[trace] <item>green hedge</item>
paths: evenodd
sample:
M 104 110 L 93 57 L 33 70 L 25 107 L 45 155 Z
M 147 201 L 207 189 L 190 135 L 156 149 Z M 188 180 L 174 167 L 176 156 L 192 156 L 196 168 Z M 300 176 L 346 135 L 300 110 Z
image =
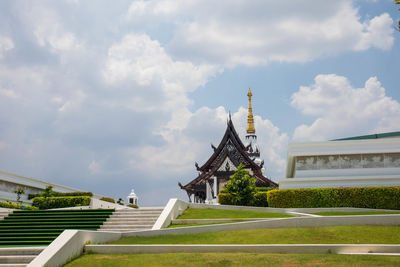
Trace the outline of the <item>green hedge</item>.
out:
M 37 210 L 38 208 L 36 207 L 21 205 L 8 202 L 0 202 L 0 207 L 4 208 L 15 209 L 33 210 Z
M 386 209 L 400 209 L 400 187 L 359 187 L 357 188 L 329 188 L 307 189 L 286 189 L 269 191 L 267 199 L 269 206 L 280 208 L 307 208 L 330 207 L 348 207 L 363 208 Z
M 127 206 L 129 207 L 138 209 L 139 208 L 138 205 L 132 204 L 128 204 Z
M 271 190 L 275 190 L 278 188 L 274 187 L 256 187 L 256 191 L 259 192 L 266 192 Z
M 54 197 L 62 197 L 79 196 L 88 196 L 92 197 L 93 195 L 93 193 L 91 192 L 70 192 L 66 193 L 58 192 L 51 192 L 51 196 Z M 32 199 L 36 197 L 40 197 L 43 195 L 41 194 L 29 194 L 28 197 L 28 199 Z
M 218 194 L 218 202 L 223 205 L 233 205 L 233 201 L 232 194 L 228 193 L 222 193 Z
M 112 203 L 115 203 L 115 200 L 113 198 L 107 197 L 104 197 L 100 198 L 100 200 Z
M 268 207 L 267 196 L 267 192 L 256 192 L 254 196 L 254 202 L 250 204 L 252 205 L 250 206 L 264 207 Z M 218 200 L 220 204 L 225 205 L 234 205 L 232 194 L 228 193 L 220 193 L 218 196 Z
M 259 192 L 266 192 L 268 191 L 278 189 L 275 187 L 256 187 L 256 191 Z M 221 193 L 228 193 L 228 191 L 224 188 L 219 191 Z
M 268 206 L 267 196 L 267 192 L 261 191 L 263 192 L 257 192 L 254 196 L 255 198 L 253 206 L 262 207 L 268 207 L 269 205 Z
M 46 197 L 48 198 L 42 197 L 37 197 L 32 200 L 32 205 L 41 209 L 62 208 L 66 207 L 85 206 L 90 205 L 91 200 L 90 196 L 77 196 L 73 197 Z

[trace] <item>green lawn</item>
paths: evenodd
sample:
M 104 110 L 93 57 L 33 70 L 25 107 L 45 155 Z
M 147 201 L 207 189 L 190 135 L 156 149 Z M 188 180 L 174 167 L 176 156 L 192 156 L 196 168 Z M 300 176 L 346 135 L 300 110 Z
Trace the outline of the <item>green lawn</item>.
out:
M 258 229 L 212 232 L 196 234 L 175 235 L 146 237 L 134 237 L 124 238 L 110 243 L 113 244 L 400 244 L 400 226 L 330 226 L 328 227 L 292 228 L 270 229 Z
M 216 224 L 220 224 L 233 223 L 231 222 L 219 222 L 215 223 L 206 223 L 190 224 L 172 224 L 167 227 L 170 228 L 176 228 L 183 227 L 196 226 L 209 225 Z
M 282 213 L 265 212 L 255 211 L 228 210 L 214 209 L 203 209 L 189 208 L 184 211 L 185 212 L 176 219 L 215 219 L 238 218 L 281 218 L 292 217 L 294 216 Z
M 269 254 L 247 253 L 166 253 L 164 254 L 93 254 L 85 255 L 64 266 L 70 267 L 81 266 L 89 267 L 93 266 L 98 267 L 104 266 L 105 267 L 111 266 L 115 267 L 124 266 L 183 266 L 211 266 L 209 267 L 222 266 L 299 266 L 303 267 L 322 266 L 330 266 L 334 267 L 339 266 L 400 266 L 400 257 L 375 256 L 343 255 L 321 254 Z
M 367 211 L 355 212 L 338 211 L 334 212 L 323 212 L 311 213 L 314 214 L 324 216 L 334 216 L 353 215 L 374 215 L 391 214 L 400 214 L 400 210 L 399 212 L 394 212 L 376 211 Z

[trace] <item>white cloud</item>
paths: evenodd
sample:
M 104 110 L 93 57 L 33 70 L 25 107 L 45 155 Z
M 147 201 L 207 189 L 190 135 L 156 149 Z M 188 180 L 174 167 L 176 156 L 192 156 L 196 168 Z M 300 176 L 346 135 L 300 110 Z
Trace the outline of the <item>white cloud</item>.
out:
M 354 88 L 350 83 L 346 77 L 340 76 L 333 74 L 316 76 L 314 82 L 311 86 L 301 86 L 298 92 L 292 95 L 291 105 L 298 109 L 304 114 L 316 117 L 315 121 L 310 125 L 300 125 L 295 129 L 293 138 L 297 141 L 302 140 L 325 140 L 336 138 L 345 137 L 349 135 L 358 135 L 398 130 L 398 126 L 400 122 L 400 103 L 385 94 L 385 90 L 376 77 L 372 77 L 367 80 L 363 88 Z
M 234 67 L 241 64 L 252 66 L 273 62 L 303 62 L 312 60 L 322 56 L 331 56 L 341 52 L 365 50 L 373 47 L 381 49 L 389 49 L 393 43 L 393 21 L 387 13 L 362 22 L 357 8 L 353 5 L 353 1 L 344 0 L 327 2 L 305 1 L 265 1 L 251 2 L 243 0 L 225 1 L 198 0 L 194 1 L 158 0 L 160 1 L 134 1 L 129 10 L 129 16 L 136 22 L 141 19 L 144 24 L 154 25 L 172 21 L 174 25 L 172 40 L 168 45 L 168 49 L 176 56 L 182 58 L 188 58 L 192 60 L 213 62 L 226 67 Z
M 0 58 L 2 58 L 4 53 L 14 48 L 14 43 L 12 39 L 8 37 L 0 35 Z
M 187 61 L 175 61 L 168 55 L 158 41 L 152 40 L 146 34 L 128 34 L 118 43 L 112 45 L 109 50 L 105 68 L 102 75 L 109 84 L 118 84 L 126 82 L 135 82 L 140 89 L 132 100 L 132 107 L 138 111 L 147 111 L 159 110 L 165 112 L 171 112 L 172 118 L 168 123 L 168 128 L 174 129 L 182 127 L 186 124 L 188 117 L 188 113 L 187 106 L 192 102 L 187 98 L 187 93 L 193 91 L 200 86 L 204 85 L 208 80 L 212 76 L 217 72 L 217 68 L 209 64 L 195 65 Z
M 80 44 L 73 33 L 69 32 L 65 32 L 61 29 L 59 25 L 47 22 L 45 22 L 42 24 L 37 26 L 34 32 L 40 46 L 50 45 L 53 51 L 68 51 L 82 48 L 82 44 Z
M 88 167 L 89 170 L 91 174 L 96 174 L 100 173 L 101 169 L 101 164 L 94 160 L 92 160 Z
M 15 91 L 7 89 L 4 89 L 0 88 L 0 95 L 3 95 L 10 98 L 18 98 L 19 96 Z
M 372 46 L 380 49 L 387 50 L 391 48 L 394 42 L 394 38 L 392 35 L 394 31 L 393 28 L 393 20 L 389 14 L 385 13 L 381 15 L 376 17 L 368 21 L 363 25 L 364 31 L 358 45 L 356 45 L 355 50 L 365 50 Z
M 228 114 L 222 106 L 215 109 L 211 109 L 207 107 L 203 107 L 190 114 L 190 118 L 186 127 L 179 130 L 168 131 L 166 144 L 162 146 L 148 146 L 138 149 L 133 149 L 130 153 L 132 167 L 141 169 L 154 174 L 159 179 L 163 179 L 163 176 L 157 175 L 161 169 L 177 175 L 192 173 L 192 176 L 182 178 L 181 182 L 189 182 L 196 174 L 194 166 L 195 161 L 202 165 L 211 156 L 212 152 L 210 145 L 212 142 L 216 147 L 222 139 L 226 126 Z M 275 181 L 282 176 L 285 168 L 285 157 L 288 140 L 287 134 L 280 132 L 279 128 L 274 125 L 267 119 L 263 119 L 259 116 L 255 116 L 255 122 L 261 154 L 264 159 L 268 177 L 272 177 Z M 247 109 L 241 107 L 238 111 L 232 114 L 232 119 L 236 129 L 242 140 L 244 140 L 247 121 Z

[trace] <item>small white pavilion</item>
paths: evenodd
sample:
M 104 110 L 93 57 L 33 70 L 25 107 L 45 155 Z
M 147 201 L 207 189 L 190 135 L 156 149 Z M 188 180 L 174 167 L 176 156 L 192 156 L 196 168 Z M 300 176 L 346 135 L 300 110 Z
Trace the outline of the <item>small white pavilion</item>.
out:
M 127 196 L 128 202 L 128 204 L 138 205 L 138 198 L 134 191 L 134 189 L 132 189 L 130 194 Z

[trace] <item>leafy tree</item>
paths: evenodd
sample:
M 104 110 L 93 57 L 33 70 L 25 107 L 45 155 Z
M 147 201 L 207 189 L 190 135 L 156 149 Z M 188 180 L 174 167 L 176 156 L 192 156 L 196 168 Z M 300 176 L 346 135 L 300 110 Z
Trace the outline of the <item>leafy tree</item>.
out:
M 124 202 L 122 198 L 119 198 L 117 202 L 117 204 L 124 205 Z
M 52 188 L 54 188 L 50 185 L 48 186 L 44 189 L 44 191 L 41 196 L 47 198 L 45 197 L 50 197 L 54 195 L 54 192 Z
M 16 193 L 17 197 L 17 202 L 23 202 L 19 199 L 21 199 L 21 195 L 25 193 L 23 188 L 22 187 L 18 187 L 15 191 L 14 189 L 14 193 Z
M 253 204 L 254 200 L 254 196 L 256 192 L 256 183 L 255 185 L 256 179 L 253 177 L 251 177 L 248 171 L 244 169 L 244 165 L 240 164 L 234 174 L 230 178 L 230 179 L 227 183 L 225 188 L 228 193 L 232 194 L 233 200 L 234 205 L 239 205 L 248 206 Z

